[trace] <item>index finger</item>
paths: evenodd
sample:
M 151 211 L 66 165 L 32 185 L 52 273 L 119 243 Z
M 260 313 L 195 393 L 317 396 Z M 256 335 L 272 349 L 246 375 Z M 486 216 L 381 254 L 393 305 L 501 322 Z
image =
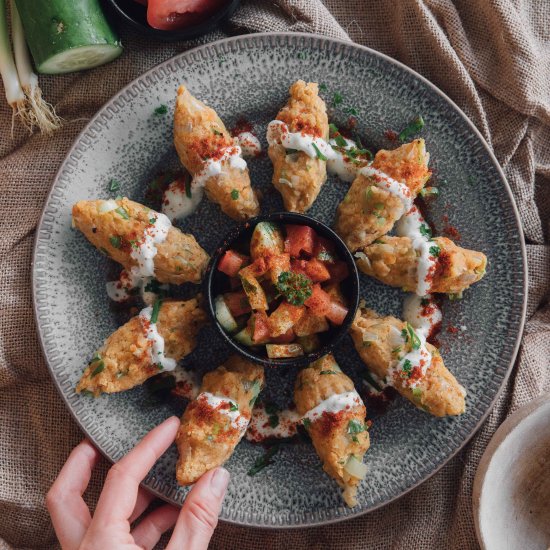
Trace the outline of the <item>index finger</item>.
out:
M 179 419 L 175 416 L 169 418 L 146 435 L 136 446 L 111 468 L 108 474 L 94 514 L 94 524 L 96 519 L 100 522 L 107 520 L 128 520 L 134 508 L 140 483 L 146 476 L 155 463 L 175 439 L 180 423 Z

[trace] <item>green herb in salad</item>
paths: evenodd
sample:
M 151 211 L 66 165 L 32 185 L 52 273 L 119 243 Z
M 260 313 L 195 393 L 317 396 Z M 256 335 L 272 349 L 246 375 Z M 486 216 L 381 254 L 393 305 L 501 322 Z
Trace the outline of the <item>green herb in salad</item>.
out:
M 278 277 L 276 285 L 277 289 L 286 299 L 291 304 L 297 306 L 302 306 L 307 299 L 312 295 L 312 281 L 303 275 L 287 271 L 283 271 Z

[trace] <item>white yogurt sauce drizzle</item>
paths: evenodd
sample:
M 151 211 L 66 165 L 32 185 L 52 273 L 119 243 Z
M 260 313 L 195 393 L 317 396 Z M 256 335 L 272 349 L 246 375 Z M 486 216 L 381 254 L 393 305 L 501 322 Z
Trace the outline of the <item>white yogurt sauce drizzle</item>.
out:
M 238 409 L 237 403 L 233 400 L 225 396 L 221 397 L 208 392 L 203 392 L 198 395 L 197 400 L 205 400 L 211 408 L 216 410 L 228 417 L 231 423 L 231 426 L 239 431 L 239 432 L 244 433 L 248 425 L 249 419 L 242 415 Z M 231 410 L 232 408 L 236 410 Z
M 129 275 L 126 270 L 122 270 L 118 280 L 112 281 L 106 283 L 106 290 L 109 298 L 114 301 L 119 303 L 124 302 L 131 297 L 133 289 L 138 288 L 143 302 L 147 305 L 153 305 L 159 294 L 146 289 L 149 284 L 153 279 L 152 277 L 138 278 Z M 159 283 L 158 288 L 164 290 L 168 290 L 168 285 Z
M 247 131 L 243 131 L 234 136 L 237 145 L 241 148 L 243 157 L 246 158 L 256 157 L 261 153 L 262 149 L 259 139 L 252 133 Z
M 303 418 L 313 422 L 321 418 L 324 413 L 335 414 L 343 410 L 349 410 L 357 406 L 363 405 L 363 401 L 357 392 L 354 389 L 353 391 L 332 395 L 328 398 L 306 413 Z
M 328 158 L 335 158 L 335 152 L 329 144 L 324 139 L 301 132 L 292 133 L 284 122 L 277 120 L 273 120 L 268 124 L 266 138 L 269 145 L 280 144 L 286 149 L 292 149 L 303 152 L 311 158 L 318 158 L 318 153 L 313 145 L 315 145 L 322 154 Z
M 271 438 L 290 438 L 297 434 L 297 428 L 302 419 L 295 409 L 285 409 L 272 414 L 267 413 L 264 404 L 260 403 L 254 407 L 246 435 L 246 439 L 253 442 L 261 442 Z M 274 428 L 270 422 L 270 416 L 277 415 L 278 423 Z
M 412 206 L 396 223 L 395 228 L 397 236 L 410 237 L 414 249 L 417 255 L 417 280 L 416 295 L 423 296 L 429 294 L 431 286 L 431 280 L 437 264 L 437 258 L 431 254 L 430 249 L 436 244 L 429 240 L 429 234 L 420 232 L 422 227 L 429 231 L 429 228 L 416 206 Z
M 342 180 L 346 182 L 351 182 L 355 179 L 360 168 L 366 164 L 366 161 L 360 164 L 354 162 L 340 150 L 333 148 L 337 147 L 336 139 L 330 139 L 329 143 L 333 149 L 333 156 L 327 158 L 327 170 L 331 175 L 335 175 Z M 342 137 L 346 143 L 345 150 L 350 150 L 358 148 L 355 141 Z
M 412 294 L 405 298 L 403 308 L 403 317 L 415 330 L 416 334 L 423 334 L 427 339 L 432 331 L 442 320 L 442 311 L 431 295 L 427 295 L 424 297 Z
M 191 196 L 187 195 L 184 177 L 170 183 L 163 195 L 162 204 L 162 211 L 171 221 L 184 219 L 190 215 L 198 208 L 203 196 L 203 188 L 189 188 L 189 192 Z
M 162 371 L 171 371 L 175 369 L 177 362 L 172 358 L 166 357 L 164 353 L 165 345 L 165 341 L 158 331 L 157 324 L 151 322 L 151 318 L 153 307 L 149 306 L 140 311 L 139 316 L 145 333 L 145 337 L 152 343 L 150 350 L 151 362 L 154 364 L 160 365 Z
M 384 189 L 401 200 L 403 207 L 403 212 L 407 211 L 412 207 L 413 201 L 410 189 L 403 183 L 393 179 L 383 171 L 376 169 L 371 166 L 363 166 L 357 172 L 374 181 L 377 187 Z

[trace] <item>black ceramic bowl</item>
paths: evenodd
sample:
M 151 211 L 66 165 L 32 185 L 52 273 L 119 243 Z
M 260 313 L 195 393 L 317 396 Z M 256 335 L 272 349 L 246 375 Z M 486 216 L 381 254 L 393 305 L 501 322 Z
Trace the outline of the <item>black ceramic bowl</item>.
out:
M 250 360 L 272 367 L 285 367 L 309 364 L 325 354 L 330 353 L 333 349 L 347 333 L 355 315 L 359 301 L 359 275 L 353 258 L 347 247 L 334 231 L 321 222 L 303 214 L 282 212 L 264 216 L 257 217 L 242 224 L 230 233 L 222 242 L 213 254 L 209 264 L 204 284 L 204 289 L 207 300 L 209 314 L 221 335 L 233 349 Z M 219 294 L 229 291 L 228 277 L 218 270 L 218 263 L 228 249 L 242 249 L 249 243 L 254 229 L 257 223 L 266 221 L 283 224 L 308 225 L 320 235 L 333 243 L 339 258 L 347 263 L 350 275 L 341 283 L 341 289 L 347 300 L 349 311 L 342 325 L 338 326 L 331 326 L 330 330 L 319 334 L 323 344 L 319 350 L 299 357 L 274 359 L 268 358 L 263 345 L 257 350 L 241 344 L 232 338 L 231 334 L 227 333 L 216 318 L 214 300 Z
M 168 41 L 189 40 L 210 32 L 216 27 L 231 17 L 240 3 L 240 0 L 228 0 L 224 5 L 201 21 L 197 23 L 181 29 L 171 30 L 162 30 L 151 27 L 147 22 L 147 7 L 134 0 L 103 0 L 109 7 L 119 18 L 147 35 L 161 40 Z

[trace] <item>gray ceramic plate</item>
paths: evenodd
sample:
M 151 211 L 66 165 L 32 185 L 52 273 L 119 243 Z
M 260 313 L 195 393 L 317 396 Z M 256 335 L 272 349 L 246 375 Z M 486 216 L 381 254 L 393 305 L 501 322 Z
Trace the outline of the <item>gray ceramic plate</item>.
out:
M 121 182 L 124 195 L 143 201 L 147 184 L 158 172 L 178 164 L 172 144 L 172 112 L 177 86 L 183 81 L 195 95 L 213 105 L 230 128 L 241 116 L 253 122 L 260 137 L 287 97 L 288 86 L 297 78 L 324 83 L 332 121 L 341 126 L 348 120 L 350 107 L 358 110 L 358 129 L 365 143 L 374 149 L 395 146 L 384 137 L 386 129 L 402 129 L 419 112 L 427 121 L 423 131 L 441 193 L 429 214 L 438 229 L 444 226 L 443 215 L 461 231 L 461 245 L 484 251 L 489 259 L 488 275 L 457 303 L 445 303 L 441 342 L 446 364 L 468 390 L 466 413 L 458 418 L 435 419 L 399 398 L 374 419 L 367 462 L 370 471 L 359 492 L 359 505 L 351 511 L 343 505 L 338 487 L 322 471 L 312 447 L 304 442 L 283 447 L 270 467 L 252 478 L 246 472 L 264 449 L 243 441 L 227 464 L 232 478 L 221 516 L 226 521 L 249 526 L 290 527 L 320 524 L 348 518 L 387 504 L 428 478 L 465 444 L 486 417 L 514 361 L 522 328 L 526 290 L 525 253 L 521 228 L 509 188 L 498 165 L 482 138 L 458 108 L 429 82 L 388 57 L 359 46 L 309 35 L 291 34 L 265 34 L 232 38 L 185 52 L 146 73 L 115 96 L 87 125 L 64 161 L 45 206 L 36 241 L 33 274 L 37 322 L 44 351 L 55 382 L 77 422 L 108 458 L 116 462 L 149 430 L 171 414 L 182 414 L 184 403 L 173 399 L 158 405 L 150 402 L 146 387 L 94 400 L 74 394 L 74 387 L 93 352 L 124 319 L 109 303 L 103 286 L 114 267 L 71 228 L 70 207 L 78 200 L 109 196 L 108 184 L 112 177 Z M 182 225 L 210 252 L 233 224 L 206 200 L 195 214 Z M 173 447 L 156 465 L 144 485 L 167 500 L 181 504 L 187 491 L 177 487 L 174 477 L 176 453 Z M 183 363 L 202 372 L 220 364 L 228 350 L 213 329 L 204 331 L 198 349 Z M 362 276 L 362 296 L 370 306 L 383 313 L 400 315 L 403 293 Z M 309 214 L 330 223 L 347 186 L 339 181 L 330 178 Z M 270 192 L 270 161 L 265 157 L 250 162 L 253 182 L 264 192 L 263 212 L 282 208 L 278 194 Z M 295 370 L 268 371 L 268 395 L 282 406 L 289 401 Z M 335 353 L 344 370 L 359 383 L 360 364 L 349 339 Z M 161 103 L 169 106 L 169 115 L 159 116 L 152 111 Z M 445 331 L 447 326 L 467 328 L 456 336 Z M 343 103 L 333 107 L 333 93 L 342 93 Z

